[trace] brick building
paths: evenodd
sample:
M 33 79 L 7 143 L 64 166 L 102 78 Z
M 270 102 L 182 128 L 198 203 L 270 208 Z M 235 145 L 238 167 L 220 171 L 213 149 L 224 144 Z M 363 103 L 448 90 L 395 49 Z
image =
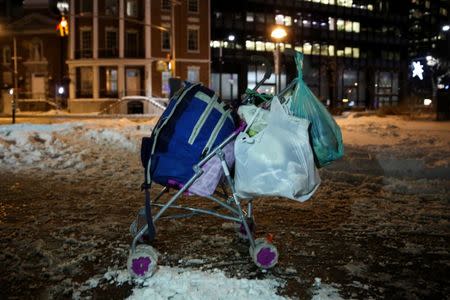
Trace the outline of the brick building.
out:
M 14 39 L 16 43 L 17 71 L 17 101 L 19 110 L 47 110 L 55 106 L 56 91 L 61 82 L 64 71 L 63 57 L 65 50 L 60 38 L 55 34 L 55 27 L 59 18 L 48 11 L 48 1 L 37 0 L 32 2 L 26 0 L 23 4 L 10 1 L 0 1 L 2 12 L 0 16 L 0 81 L 2 101 L 1 112 L 11 113 L 9 90 L 14 87 Z
M 68 107 L 71 112 L 89 112 L 110 110 L 121 113 L 132 113 L 147 112 L 149 108 L 144 97 L 168 97 L 168 78 L 173 76 L 185 80 L 201 82 L 209 86 L 210 62 L 210 33 L 209 18 L 210 4 L 209 0 L 180 0 L 172 7 L 174 1 L 166 0 L 70 0 L 69 25 L 70 30 L 68 58 L 67 62 L 70 81 Z

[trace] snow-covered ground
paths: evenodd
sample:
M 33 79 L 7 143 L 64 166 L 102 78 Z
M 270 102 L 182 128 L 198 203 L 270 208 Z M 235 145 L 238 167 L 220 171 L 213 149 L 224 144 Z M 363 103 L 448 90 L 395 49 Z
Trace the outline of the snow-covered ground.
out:
M 443 199 L 449 195 L 450 179 L 450 122 L 415 121 L 407 120 L 399 116 L 378 117 L 374 116 L 366 116 L 358 117 L 354 114 L 347 114 L 336 119 L 341 127 L 346 148 L 346 157 L 320 172 L 326 178 L 344 178 L 350 185 L 359 181 L 358 174 L 367 174 L 380 177 L 381 181 L 376 187 L 370 182 L 365 183 L 352 190 L 356 198 L 358 192 L 382 186 L 383 193 L 399 193 L 403 195 L 443 194 Z M 107 169 L 102 176 L 113 179 L 115 175 L 110 173 L 112 169 L 126 177 L 128 170 L 123 166 L 127 156 L 134 161 L 139 160 L 139 145 L 141 137 L 149 135 L 156 119 L 145 122 L 118 119 L 116 120 L 88 120 L 51 124 L 21 124 L 0 126 L 0 172 L 9 172 L 13 174 L 34 173 L 45 173 L 67 179 L 77 184 L 76 176 L 91 176 L 106 164 L 113 165 L 117 163 L 117 168 Z M 133 287 L 131 299 L 281 299 L 280 292 L 284 288 L 285 282 L 282 277 L 272 275 L 262 279 L 232 278 L 219 270 L 207 271 L 192 267 L 165 266 L 163 262 L 161 267 L 153 277 L 143 282 L 132 282 L 124 266 L 110 265 L 107 272 L 100 272 L 72 286 L 73 298 L 83 298 L 87 291 L 102 286 L 121 286 L 127 283 Z M 313 299 L 341 299 L 339 284 L 321 283 L 320 278 L 302 278 L 315 282 L 310 285 Z M 448 215 L 443 212 L 439 221 L 442 226 L 449 223 Z M 352 273 L 362 272 L 357 266 L 349 264 L 345 267 Z M 0 219 L 6 216 L 6 209 L 3 204 L 0 213 Z M 406 211 L 405 216 L 413 216 L 414 212 Z M 355 202 L 352 207 L 367 204 Z M 382 223 L 370 225 L 382 227 Z M 353 214 L 350 219 L 360 217 Z

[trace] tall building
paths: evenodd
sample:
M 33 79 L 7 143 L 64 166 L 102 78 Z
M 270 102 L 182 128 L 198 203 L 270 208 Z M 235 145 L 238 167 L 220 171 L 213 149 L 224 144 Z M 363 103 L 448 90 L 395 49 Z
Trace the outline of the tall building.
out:
M 262 55 L 272 61 L 277 46 L 282 51 L 288 47 L 305 53 L 303 71 L 305 80 L 320 100 L 331 106 L 355 106 L 372 108 L 397 104 L 406 97 L 408 72 L 407 55 L 407 42 L 408 0 L 393 1 L 325 0 L 240 0 L 214 1 L 212 3 L 212 35 L 211 39 L 212 55 L 212 86 L 221 93 L 224 98 L 236 98 L 244 93 L 246 86 L 252 87 L 263 77 L 264 67 L 249 60 L 250 55 Z M 282 55 L 279 60 L 279 78 L 282 88 L 297 75 L 293 59 Z M 274 93 L 277 80 L 277 76 L 273 76 L 259 89 Z M 271 38 L 271 32 L 276 28 L 283 28 L 287 33 L 286 37 L 277 41 Z
M 410 61 L 410 67 L 411 97 L 416 97 L 416 103 L 421 101 L 425 98 L 429 98 L 435 100 L 438 89 L 444 89 L 449 90 L 450 80 L 450 19 L 449 15 L 450 5 L 450 1 L 446 0 L 409 0 L 409 29 L 408 27 L 409 38 L 408 53 Z M 413 64 L 420 65 L 423 71 L 420 76 L 413 76 Z M 450 105 L 450 99 L 447 100 L 449 107 Z
M 71 30 L 69 37 L 69 57 L 67 61 L 70 79 L 69 108 L 70 112 L 85 112 L 102 111 L 112 106 L 114 112 L 129 113 L 148 112 L 148 102 L 142 97 L 165 97 L 169 94 L 168 79 L 173 77 L 209 85 L 210 67 L 210 58 L 209 43 L 210 37 L 209 14 L 210 8 L 209 0 L 70 0 L 69 22 Z M 133 101 L 118 101 L 122 99 L 134 99 Z
M 47 110 L 55 106 L 56 91 L 58 86 L 61 82 L 64 71 L 64 64 L 63 55 L 65 51 L 62 47 L 61 41 L 54 31 L 58 21 L 58 16 L 51 13 L 48 8 L 48 1 L 44 0 L 26 1 L 0 1 L 0 68 L 1 104 L 0 111 L 11 114 L 11 100 L 10 89 L 16 87 L 14 92 L 16 96 L 18 109 L 23 110 Z

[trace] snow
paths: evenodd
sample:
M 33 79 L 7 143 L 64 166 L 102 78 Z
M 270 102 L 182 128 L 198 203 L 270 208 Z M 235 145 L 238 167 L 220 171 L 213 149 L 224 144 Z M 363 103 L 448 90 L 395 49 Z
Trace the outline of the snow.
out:
M 415 121 L 407 120 L 397 116 L 382 117 L 370 116 L 359 117 L 355 114 L 347 114 L 336 119 L 341 127 L 346 148 L 346 155 L 344 159 L 333 164 L 327 170 L 336 172 L 333 176 L 347 178 L 350 185 L 362 181 L 357 193 L 372 188 L 377 183 L 364 183 L 365 178 L 358 178 L 359 173 L 383 175 L 380 185 L 384 191 L 405 195 L 413 195 L 417 193 L 434 195 L 441 191 L 443 180 L 449 180 L 450 144 L 450 122 Z M 0 126 L 0 170 L 19 172 L 32 169 L 58 171 L 69 173 L 94 168 L 102 161 L 110 161 L 114 158 L 109 150 L 122 151 L 131 156 L 138 155 L 140 138 L 150 133 L 155 120 L 144 122 L 136 122 L 125 119 L 116 120 L 86 120 L 46 125 L 28 124 L 4 125 Z M 180 268 L 161 265 L 154 276 L 142 282 L 132 280 L 127 271 L 114 267 L 104 274 L 97 274 L 87 280 L 73 294 L 73 298 L 82 298 L 82 293 L 103 284 L 119 286 L 130 283 L 133 287 L 131 299 L 284 299 L 278 295 L 283 286 L 283 281 L 276 277 L 259 280 L 253 279 L 227 277 L 222 271 L 201 271 L 194 268 L 204 263 L 203 256 L 186 261 L 187 268 Z M 341 299 L 338 285 L 331 283 L 322 283 L 321 279 L 316 278 L 312 290 L 312 300 Z M 419 249 L 413 245 L 407 244 L 403 250 L 409 254 Z M 89 149 L 94 146 L 107 149 L 103 152 L 93 154 Z M 368 205 L 356 200 L 353 207 L 356 219 L 359 205 Z M 347 265 L 348 272 L 358 272 L 359 265 Z M 60 268 L 76 268 L 77 261 L 69 261 L 73 266 L 61 265 Z M 296 273 L 295 267 L 286 269 L 286 273 Z M 384 226 L 381 219 L 372 226 Z M 44 251 L 37 240 L 35 248 Z M 64 242 L 70 245 L 70 236 Z M 90 259 L 80 254 L 80 259 Z M 383 203 L 375 205 L 388 205 Z

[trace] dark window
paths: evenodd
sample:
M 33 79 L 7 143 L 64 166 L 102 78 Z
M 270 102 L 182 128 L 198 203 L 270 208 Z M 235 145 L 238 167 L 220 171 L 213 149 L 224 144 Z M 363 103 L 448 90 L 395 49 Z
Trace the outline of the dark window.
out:
M 166 31 L 162 31 L 161 36 L 162 44 L 161 48 L 163 49 L 161 50 L 170 50 L 170 33 Z
M 188 0 L 188 12 L 192 12 L 197 13 L 199 10 L 199 4 L 198 0 Z
M 92 7 L 93 1 L 91 0 L 81 0 L 80 3 L 80 12 L 83 13 L 91 13 L 92 11 Z
M 199 38 L 199 29 L 195 28 L 188 28 L 188 51 L 198 51 L 199 49 L 199 44 L 198 46 Z
M 117 15 L 118 10 L 117 7 L 117 0 L 105 0 L 105 15 L 108 15 L 113 16 Z
M 136 32 L 127 32 L 126 35 L 126 56 L 131 57 L 137 57 L 138 55 L 138 33 Z
M 171 8 L 171 1 L 169 0 L 162 0 L 161 5 L 161 9 L 164 10 L 170 10 Z
M 92 57 L 92 31 L 90 30 L 82 29 L 80 35 L 80 43 L 81 57 Z

